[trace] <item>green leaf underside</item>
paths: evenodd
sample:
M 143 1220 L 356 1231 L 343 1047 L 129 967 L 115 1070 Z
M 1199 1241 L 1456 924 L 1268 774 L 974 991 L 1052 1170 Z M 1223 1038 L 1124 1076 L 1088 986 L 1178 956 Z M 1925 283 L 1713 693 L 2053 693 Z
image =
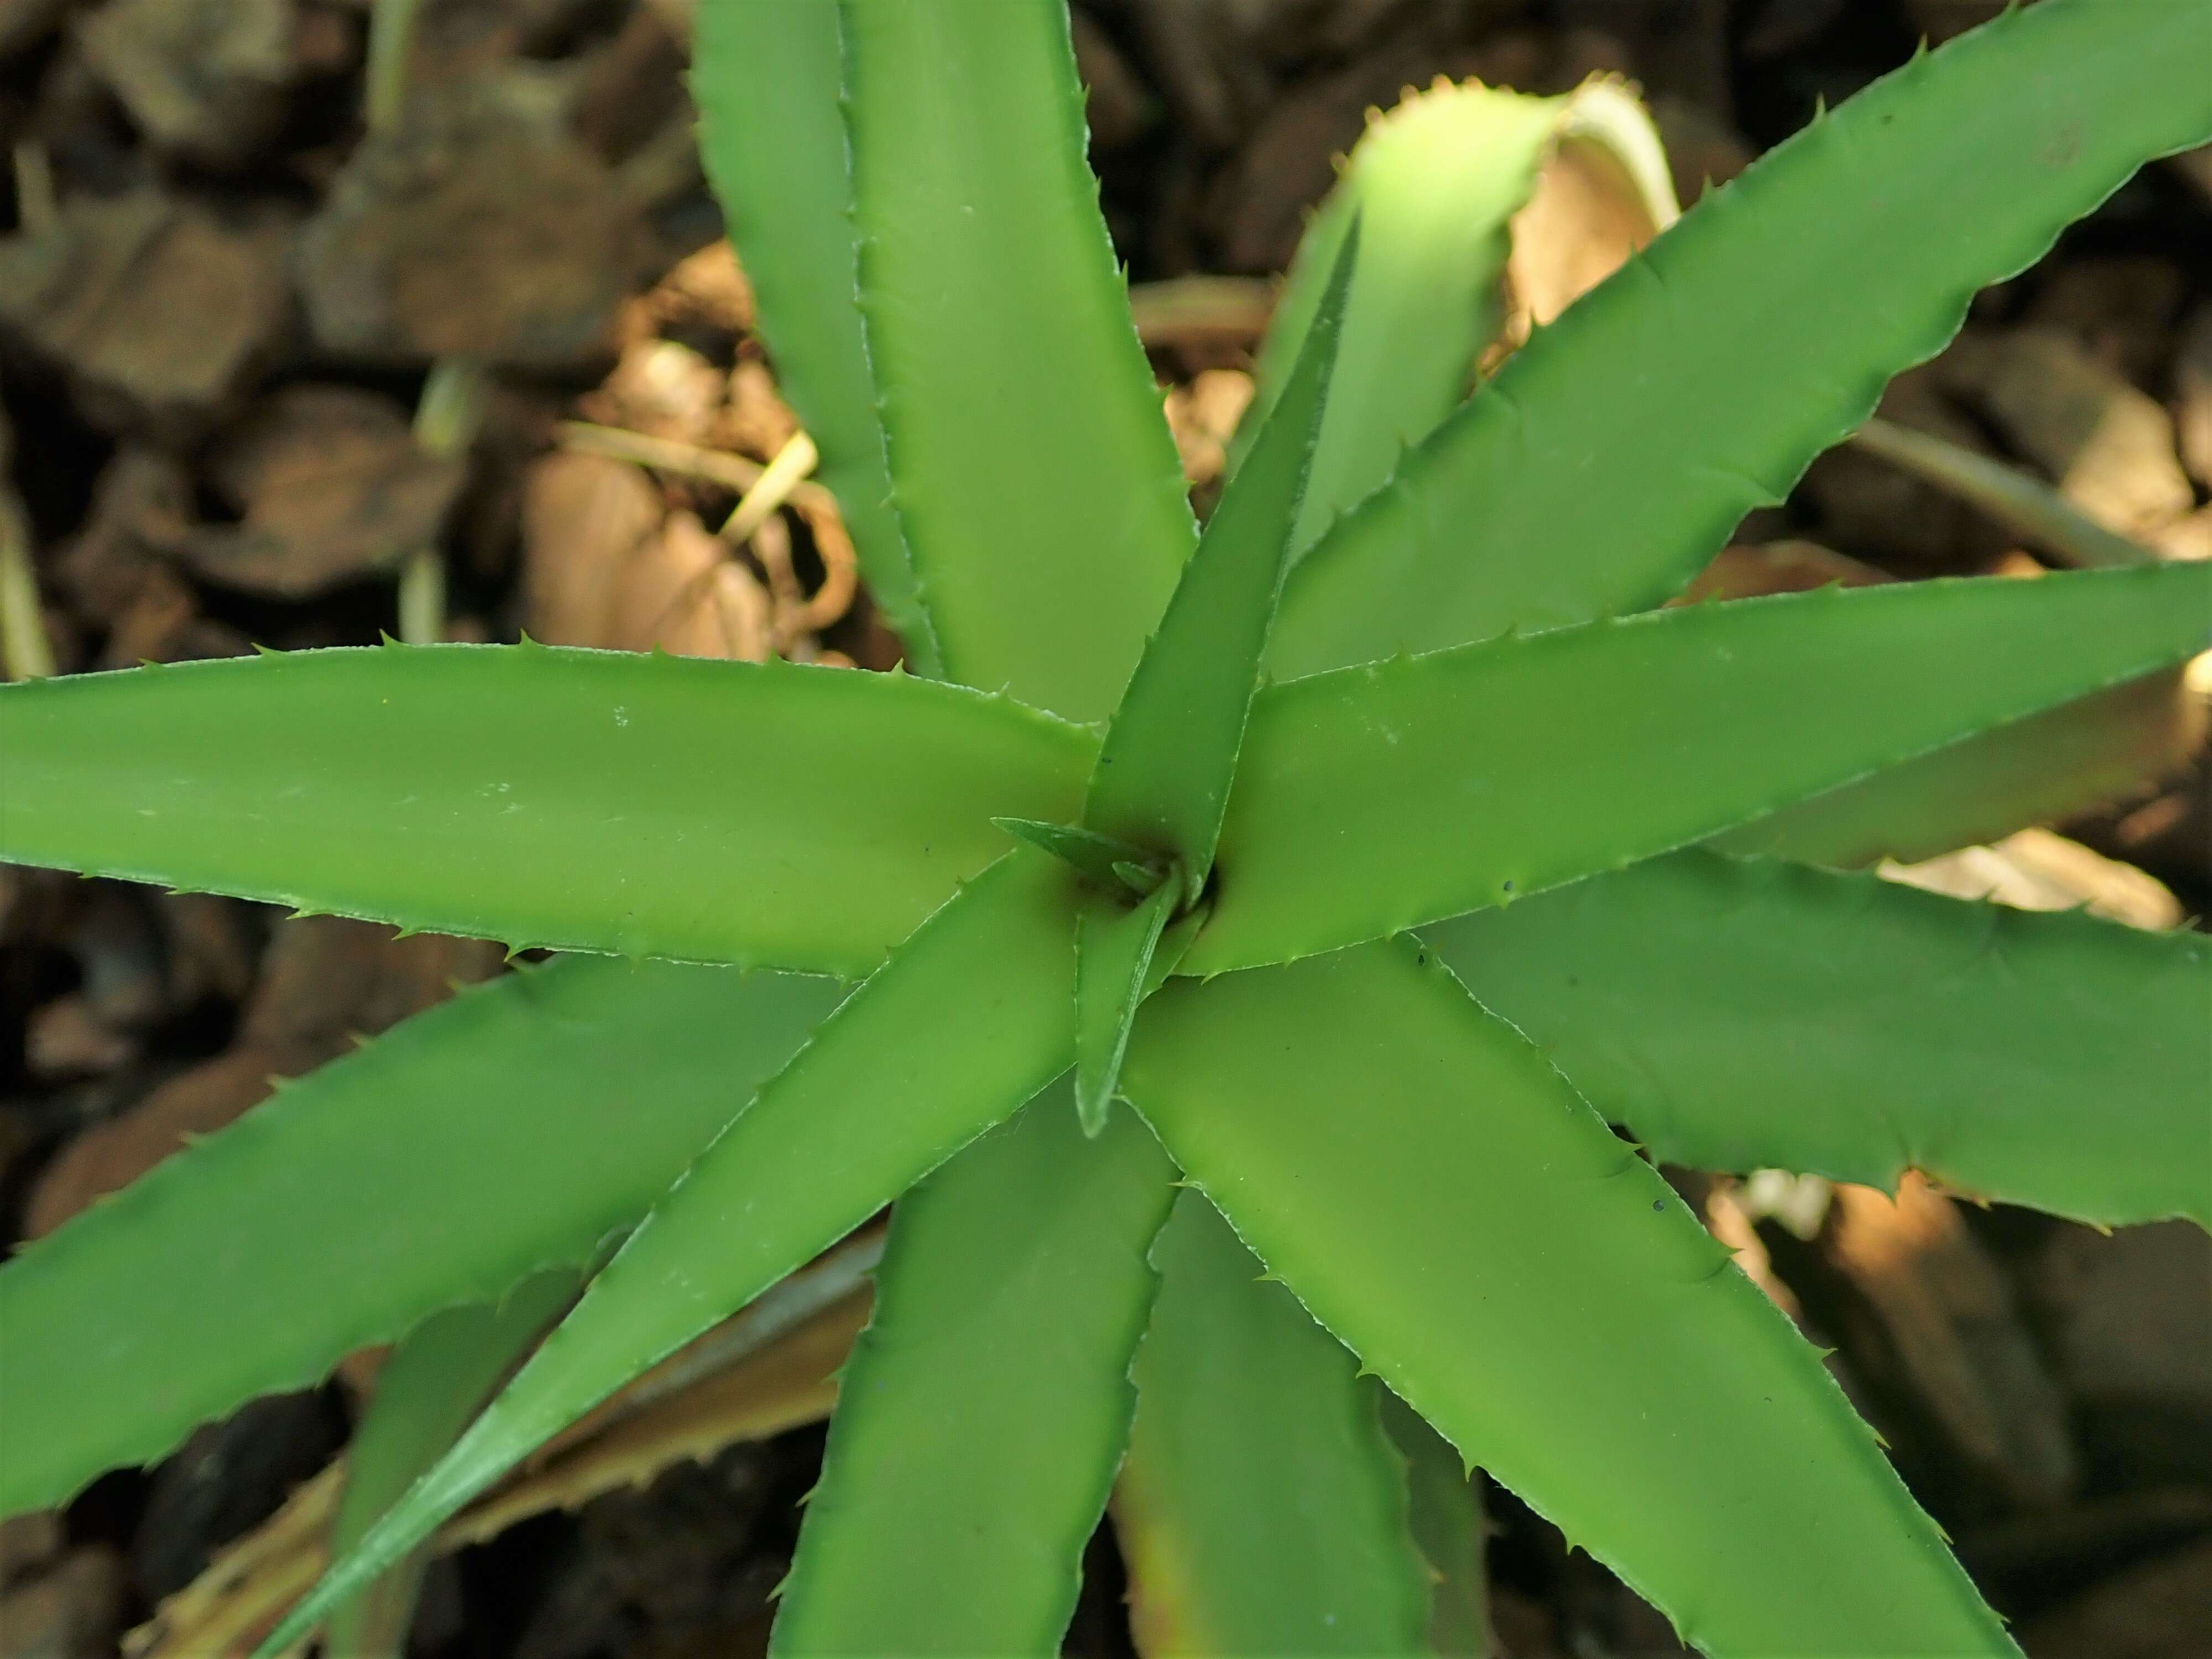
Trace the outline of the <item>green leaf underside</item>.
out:
M 1683 845 L 1950 741 L 2181 659 L 2212 635 L 2212 566 L 2173 566 L 2014 580 L 1932 581 L 1680 608 L 1340 672 L 1273 689 L 1256 708 L 1224 833 L 1214 920 L 1182 962 L 1183 971 L 1203 974 L 1311 954 L 1529 894 Z
M 471 1419 L 574 1299 L 580 1279 L 574 1269 L 558 1268 L 532 1276 L 497 1304 L 464 1305 L 438 1314 L 409 1334 L 379 1370 L 368 1407 L 349 1445 L 344 1491 L 329 1534 L 332 1558 L 345 1554 L 391 1504 L 447 1450 Z M 420 1550 L 332 1613 L 325 1636 L 329 1652 L 349 1659 L 394 1659 L 404 1651 L 420 1581 Z
M 1670 1615 L 1686 1638 L 1714 1656 L 2008 1654 L 2014 1650 L 1811 1350 L 1668 1188 L 1510 1026 L 1484 1012 L 1425 951 L 1396 940 L 1259 973 L 1173 982 L 1146 1006 L 1124 1075 L 1128 1097 L 1251 1248 L 1319 1319 L 1460 1448 Z
M 473 988 L 280 1091 L 225 1131 L 187 1149 L 16 1255 L 0 1273 L 0 1422 L 25 1427 L 0 1437 L 0 1516 L 60 1504 L 105 1468 L 155 1462 L 195 1427 L 259 1395 L 313 1386 L 349 1352 L 397 1339 L 443 1306 L 494 1301 L 543 1267 L 584 1265 L 604 1240 L 634 1224 L 761 1084 L 781 1068 L 838 999 L 828 980 L 575 957 Z
M 874 1317 L 844 1372 L 821 1481 L 811 1496 L 771 1644 L 777 1654 L 1056 1654 L 1077 1598 L 1084 1548 L 1097 1526 L 1127 1437 L 1133 1399 L 1128 1368 L 1155 1291 L 1146 1248 L 1169 1209 L 1174 1170 L 1147 1127 L 1127 1111 L 1086 1143 L 1064 1085 L 1054 1087 L 899 1201 L 878 1281 Z
M 959 892 L 841 1006 L 668 1190 L 532 1359 L 456 1445 L 301 1601 L 258 1651 L 280 1654 L 331 1605 L 401 1557 L 528 1452 L 642 1370 L 776 1282 L 1019 1106 L 1070 1063 L 1073 1047 L 1073 874 L 1054 860 L 1018 848 Z
M 1349 664 L 1657 605 L 1694 574 L 1748 509 L 1782 499 L 1812 459 L 1860 424 L 1891 375 L 1937 352 L 1956 331 L 1972 294 L 2033 264 L 2065 224 L 2093 210 L 2147 158 L 2212 140 L 2212 9 L 2166 0 L 2045 0 L 1923 55 L 1793 138 L 1717 192 L 1529 343 L 1297 568 L 1269 653 L 1271 670 L 1285 678 Z
M 85 675 L 0 690 L 0 858 L 205 890 L 524 945 L 781 967 L 858 977 L 1007 845 L 990 817 L 1073 817 L 1095 740 L 1005 700 L 903 677 L 526 647 L 383 647 Z
M 1132 677 L 1104 739 L 1085 801 L 1085 827 L 1150 848 L 1180 863 L 1188 897 L 1194 900 L 1209 875 L 1288 556 L 1293 525 L 1321 433 L 1346 296 L 1358 254 L 1357 223 L 1346 237 L 1289 380 L 1243 466 L 1231 479 Z
M 1945 898 L 1876 879 L 1689 852 L 1425 930 L 1425 936 L 1480 1000 L 1531 1036 L 1607 1116 L 1623 1122 L 1660 1158 L 1701 1169 L 1741 1170 L 1775 1166 L 1888 1188 L 1910 1167 L 1962 1191 L 2111 1226 L 2180 1215 L 2212 1227 L 2212 942 L 2193 933 L 2148 933 L 2075 914 L 2035 914 Z
M 1109 896 L 1094 896 L 1085 902 L 1079 916 L 1075 940 L 1075 1106 L 1085 1135 L 1095 1137 L 1104 1128 L 1130 1031 L 1164 929 L 1183 896 L 1182 884 L 1170 878 L 1132 908 Z
M 1887 857 L 1913 863 L 1965 846 L 1996 841 L 2023 827 L 2054 823 L 2104 802 L 2120 799 L 2179 768 L 2201 728 L 2191 717 L 2179 670 L 2166 670 L 2003 726 L 1730 830 L 1711 843 L 1718 851 L 1773 856 L 1837 867 L 1860 867 Z
M 1403 1654 L 1422 1651 L 1429 1608 L 1429 1575 L 1408 1531 L 1406 1475 L 1350 1354 L 1279 1285 L 1261 1281 L 1261 1268 L 1203 1196 L 1186 1190 L 1152 1250 L 1162 1285 L 1136 1364 L 1138 1411 L 1113 1510 L 1131 1577 L 1132 1625 L 1146 1659 L 1171 1655 Z
M 759 307 L 758 325 L 774 356 L 779 391 L 800 416 L 820 455 L 815 475 L 836 494 L 872 600 L 902 641 L 907 662 L 917 673 L 939 677 L 944 661 L 890 495 L 881 422 L 856 299 L 858 241 L 844 118 L 836 94 L 842 72 L 839 13 L 833 4 L 719 3 L 697 9 L 690 88 L 701 115 L 701 153 Z
M 1181 472 L 1097 204 L 1065 6 L 1054 0 L 949 6 L 934 0 L 873 0 L 840 8 L 866 346 L 878 391 L 894 496 L 949 674 L 1083 721 L 1112 711 L 1191 549 L 1194 533 Z
M 1476 362 L 1503 324 L 1502 284 L 1510 246 L 1510 220 L 1529 197 L 1566 100 L 1528 97 L 1471 84 L 1422 92 L 1369 125 L 1302 241 L 1259 356 L 1260 393 L 1239 438 L 1249 438 L 1273 403 L 1313 323 L 1349 226 L 1358 216 L 1363 246 L 1344 311 L 1342 336 L 1315 466 L 1298 509 L 1293 556 L 1304 552 L 1334 519 L 1390 477 L 1405 447 L 1426 436 L 1467 395 Z

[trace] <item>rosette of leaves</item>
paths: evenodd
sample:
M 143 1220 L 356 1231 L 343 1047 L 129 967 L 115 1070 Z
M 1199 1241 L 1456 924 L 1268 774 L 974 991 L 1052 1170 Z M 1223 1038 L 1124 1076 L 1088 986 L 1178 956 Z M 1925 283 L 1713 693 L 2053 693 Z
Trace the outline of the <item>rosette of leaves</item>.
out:
M 874 1321 L 849 1368 L 776 1628 L 783 1652 L 1051 1652 L 1136 1417 L 1124 1518 L 1144 1638 L 1153 1651 L 1419 1651 L 1443 1630 L 1421 1550 L 1464 1459 L 1521 1494 L 1716 1654 L 2001 1654 L 2012 1644 L 1808 1347 L 1612 1122 L 1660 1158 L 1886 1182 L 1914 1166 L 1960 1189 L 2104 1224 L 2212 1213 L 2204 942 L 1955 902 L 1701 842 L 1848 796 L 1903 842 L 1983 809 L 1938 759 L 2205 647 L 2212 568 L 2175 567 L 1893 586 L 1663 609 L 1731 530 L 1866 416 L 1887 377 L 1940 349 L 1978 288 L 2022 269 L 2148 158 L 2212 138 L 2212 12 L 2158 0 L 2047 0 L 1915 59 L 1711 196 L 1462 401 L 1468 329 L 1558 118 L 1530 100 L 1477 153 L 1505 182 L 1490 210 L 1354 166 L 1294 276 L 1256 428 L 1200 535 L 1096 207 L 1064 10 L 1052 0 L 702 6 L 696 79 L 709 158 L 778 362 L 915 672 L 894 676 L 513 647 L 391 647 L 147 669 L 0 689 L 0 856 L 569 951 L 467 994 L 301 1082 L 0 1269 L 0 1510 L 57 1503 L 103 1468 L 157 1458 L 196 1423 L 562 1267 L 589 1279 L 542 1342 L 539 1315 L 495 1321 L 522 1364 L 423 1363 L 426 1425 L 349 1519 L 338 1564 L 268 1641 L 276 1651 L 404 1564 L 441 1519 L 611 1392 L 896 1200 Z M 1403 1401 L 1412 1469 L 1384 1435 L 1362 1367 Z

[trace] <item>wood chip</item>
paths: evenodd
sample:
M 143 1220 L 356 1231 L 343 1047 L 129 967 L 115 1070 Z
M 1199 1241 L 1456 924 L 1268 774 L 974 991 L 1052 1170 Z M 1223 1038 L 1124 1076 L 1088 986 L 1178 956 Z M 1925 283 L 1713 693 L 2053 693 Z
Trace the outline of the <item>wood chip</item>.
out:
M 144 189 L 117 198 L 71 198 L 47 232 L 0 240 L 0 325 L 66 372 L 91 423 L 112 433 L 147 428 L 164 435 L 193 435 L 232 404 L 277 343 L 289 318 L 286 228 L 266 218 L 234 226 L 197 204 Z
M 350 387 L 304 384 L 286 387 L 263 402 L 248 422 L 216 447 L 208 465 L 211 485 L 240 516 L 238 526 L 198 526 L 175 550 L 196 574 L 223 586 L 272 598 L 301 599 L 395 567 L 417 549 L 434 545 L 468 477 L 465 457 L 433 455 L 416 441 L 408 413 L 392 398 Z
M 0 1594 L 0 1652 L 16 1659 L 108 1659 L 121 1628 L 127 1590 L 123 1561 L 113 1549 L 94 1545 L 73 1551 L 49 1571 Z
M 2057 1376 L 2077 1403 L 2093 1449 L 2114 1465 L 2154 1469 L 2165 1479 L 2212 1486 L 2212 1238 L 2191 1223 L 2176 1220 L 2123 1229 L 2108 1236 L 2080 1226 L 2060 1229 L 2034 1262 L 2027 1284 L 2050 1336 Z
M 2114 1577 L 2058 1610 L 2030 1621 L 2020 1632 L 2023 1648 L 2036 1659 L 2202 1659 L 2212 1624 L 2212 1540 L 2207 1540 Z
M 543 370 L 572 369 L 609 351 L 617 311 L 650 262 L 652 246 L 641 213 L 611 167 L 544 113 L 465 89 L 445 100 L 417 100 L 403 125 L 361 143 L 302 235 L 298 271 L 314 337 L 326 349 L 372 361 L 415 362 L 450 356 Z
M 298 24 L 292 0 L 113 0 L 82 19 L 76 33 L 86 62 L 114 94 L 156 149 L 204 166 L 228 167 L 246 160 L 274 136 L 287 110 L 285 95 L 295 70 L 294 40 Z

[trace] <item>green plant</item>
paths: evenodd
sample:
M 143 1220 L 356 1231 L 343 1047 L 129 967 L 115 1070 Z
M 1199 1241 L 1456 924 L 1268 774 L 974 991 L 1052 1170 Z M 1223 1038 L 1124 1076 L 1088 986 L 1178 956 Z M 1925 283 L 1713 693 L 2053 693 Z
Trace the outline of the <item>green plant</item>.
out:
M 2212 1212 L 2203 941 L 1979 907 L 1693 845 L 1854 784 L 1910 839 L 1976 810 L 1923 756 L 2181 660 L 2212 631 L 2212 569 L 2156 568 L 1871 589 L 1660 611 L 1734 526 L 1866 416 L 1885 378 L 1941 347 L 1975 288 L 2021 269 L 2148 157 L 2212 137 L 2212 14 L 2156 0 L 2046 0 L 1915 61 L 1712 197 L 1449 412 L 1393 396 L 1402 365 L 1358 347 L 1487 291 L 1498 237 L 1413 282 L 1402 227 L 1352 178 L 1295 276 L 1265 415 L 1200 539 L 1092 201 L 1064 15 L 1054 3 L 702 6 L 697 76 L 710 158 L 778 360 L 918 678 L 517 647 L 395 647 L 149 669 L 0 689 L 0 856 L 584 952 L 469 992 L 305 1081 L 0 1270 L 0 1511 L 58 1501 L 102 1468 L 161 1455 L 194 1423 L 552 1267 L 598 1268 L 572 1310 L 446 1451 L 439 1445 L 537 1323 L 430 1340 L 419 1432 L 388 1434 L 390 1505 L 267 1644 L 273 1652 L 394 1569 L 441 1518 L 593 1403 L 897 1197 L 874 1322 L 854 1358 L 777 1627 L 784 1651 L 1050 1651 L 1136 1413 L 1127 1516 L 1152 1646 L 1232 1651 L 1413 1650 L 1448 1627 L 1413 1538 L 1451 1540 L 1454 1455 L 1408 1413 L 1401 1463 L 1350 1356 L 1717 1653 L 2005 1653 L 2011 1644 L 1808 1347 L 1607 1118 L 1669 1160 L 1887 1182 L 1913 1165 L 1964 1189 L 2106 1224 Z M 1426 440 L 1350 461 L 1327 411 L 1356 404 Z M 1178 1444 L 1202 1446 L 1212 1484 L 1179 1480 Z

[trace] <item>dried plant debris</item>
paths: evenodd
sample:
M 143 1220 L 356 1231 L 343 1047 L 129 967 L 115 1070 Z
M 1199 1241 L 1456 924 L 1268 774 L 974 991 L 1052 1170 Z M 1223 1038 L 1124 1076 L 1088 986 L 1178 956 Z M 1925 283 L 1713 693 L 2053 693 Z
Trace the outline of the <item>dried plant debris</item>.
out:
M 770 599 L 766 589 L 690 512 L 669 510 L 644 473 L 635 466 L 596 455 L 573 453 L 550 456 L 531 470 L 523 507 L 527 630 L 543 642 L 670 651 L 675 654 L 763 660 L 772 650 Z
M 687 1462 L 712 1466 L 731 1449 L 818 1421 L 828 1414 L 854 1341 L 868 1318 L 872 1297 L 864 1277 L 881 1255 L 882 1230 L 871 1228 L 794 1276 L 781 1291 L 696 1340 L 550 1443 L 522 1473 L 454 1518 L 435 1541 L 441 1553 L 489 1540 L 528 1518 L 640 1494 Z M 328 1564 L 327 1531 L 345 1475 L 342 1457 L 297 1487 L 273 1515 L 215 1553 L 192 1581 L 162 1597 L 153 1619 L 130 1634 L 125 1650 L 136 1659 L 204 1659 L 210 1654 L 241 1653 Z

